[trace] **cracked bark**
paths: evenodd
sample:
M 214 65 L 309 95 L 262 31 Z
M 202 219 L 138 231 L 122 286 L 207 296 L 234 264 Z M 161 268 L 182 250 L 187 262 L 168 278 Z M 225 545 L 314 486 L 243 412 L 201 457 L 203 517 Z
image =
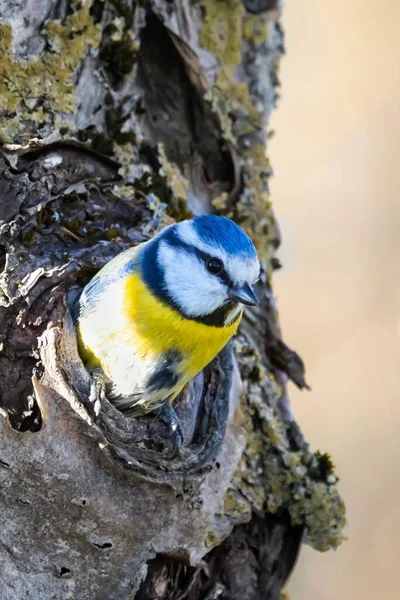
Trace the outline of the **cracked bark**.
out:
M 0 430 L 0 596 L 6 600 L 29 598 L 127 599 L 278 599 L 303 541 L 322 551 L 340 545 L 345 516 L 329 456 L 310 451 L 293 417 L 287 393 L 287 380 L 306 388 L 302 359 L 282 342 L 271 284 L 280 237 L 268 197 L 269 162 L 265 155 L 268 118 L 276 98 L 277 64 L 283 46 L 278 2 L 184 0 L 180 2 L 115 0 L 80 3 L 25 0 L 20 4 L 0 2 Z M 182 455 L 170 461 L 164 425 L 149 417 L 127 420 L 100 395 L 80 361 L 68 306 L 80 286 L 117 253 L 148 238 L 173 219 L 213 211 L 230 216 L 243 225 L 255 241 L 263 264 L 263 276 L 259 285 L 260 307 L 247 311 L 238 336 L 207 369 L 191 382 L 176 405 L 186 435 Z M 93 397 L 102 405 L 99 418 L 94 420 Z

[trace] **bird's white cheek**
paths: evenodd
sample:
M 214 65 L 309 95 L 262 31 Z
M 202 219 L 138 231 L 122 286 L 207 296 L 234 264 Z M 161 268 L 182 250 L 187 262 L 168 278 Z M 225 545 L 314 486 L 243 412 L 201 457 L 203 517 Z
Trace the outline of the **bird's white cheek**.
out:
M 165 244 L 161 244 L 158 257 L 163 270 L 167 289 L 170 296 L 178 305 L 185 314 L 192 317 L 209 314 L 221 306 L 227 299 L 227 290 L 219 279 L 206 271 L 205 267 L 196 256 L 187 253 L 183 250 L 172 248 Z

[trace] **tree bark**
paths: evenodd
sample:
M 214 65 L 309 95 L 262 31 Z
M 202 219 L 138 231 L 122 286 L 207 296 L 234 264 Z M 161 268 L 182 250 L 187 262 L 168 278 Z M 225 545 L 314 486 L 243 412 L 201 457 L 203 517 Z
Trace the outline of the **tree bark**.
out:
M 266 155 L 267 123 L 277 95 L 279 60 L 284 48 L 278 1 L 214 0 L 85 0 L 24 0 L 0 2 L 0 414 L 0 595 L 2 600 L 63 599 L 278 599 L 303 541 L 322 551 L 339 546 L 346 517 L 329 456 L 309 449 L 293 417 L 287 393 L 287 380 L 306 388 L 303 363 L 282 341 L 271 283 L 280 238 L 267 187 L 271 169 Z M 172 460 L 164 425 L 150 417 L 129 420 L 113 408 L 87 373 L 79 357 L 68 305 L 87 279 L 119 252 L 149 238 L 171 221 L 208 212 L 228 215 L 244 227 L 256 244 L 264 270 L 258 289 L 261 305 L 246 312 L 239 334 L 210 366 L 189 384 L 176 405 L 184 429 L 185 445 L 180 455 Z

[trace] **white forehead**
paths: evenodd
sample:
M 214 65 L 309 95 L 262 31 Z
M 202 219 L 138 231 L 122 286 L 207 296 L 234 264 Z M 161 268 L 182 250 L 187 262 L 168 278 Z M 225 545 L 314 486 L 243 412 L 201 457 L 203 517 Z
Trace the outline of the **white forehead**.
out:
M 179 223 L 177 230 L 178 237 L 184 242 L 221 260 L 224 264 L 225 269 L 234 283 L 240 283 L 245 281 L 251 283 L 255 282 L 259 278 L 260 265 L 257 257 L 251 258 L 244 256 L 233 256 L 227 253 L 223 246 L 211 246 L 201 238 L 193 225 L 192 221 L 184 221 Z

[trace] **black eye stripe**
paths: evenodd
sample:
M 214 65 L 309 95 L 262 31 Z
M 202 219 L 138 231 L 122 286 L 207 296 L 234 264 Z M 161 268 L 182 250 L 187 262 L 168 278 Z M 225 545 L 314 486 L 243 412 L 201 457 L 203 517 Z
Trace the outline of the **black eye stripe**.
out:
M 169 245 L 174 247 L 178 249 L 183 248 L 187 253 L 192 254 L 198 257 L 206 265 L 211 260 L 217 258 L 183 241 L 177 236 L 175 232 L 170 232 L 174 234 L 172 235 L 166 236 Z M 233 286 L 233 282 L 223 267 L 221 272 L 217 274 L 213 275 L 229 287 Z

